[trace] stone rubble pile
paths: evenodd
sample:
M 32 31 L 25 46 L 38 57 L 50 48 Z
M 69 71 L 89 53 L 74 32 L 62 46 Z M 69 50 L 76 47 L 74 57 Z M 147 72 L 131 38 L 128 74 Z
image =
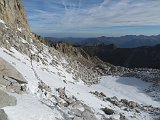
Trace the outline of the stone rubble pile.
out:
M 64 88 L 58 88 L 54 91 L 52 91 L 49 87 L 49 86 L 42 82 L 40 82 L 39 85 L 37 93 L 39 93 L 43 96 L 41 96 L 41 101 L 44 105 L 45 104 L 52 109 L 56 108 L 60 110 L 63 114 L 64 117 L 65 115 L 65 119 L 72 120 L 98 120 L 96 119 L 94 111 L 90 107 L 85 104 L 84 104 L 76 98 L 74 96 L 70 96 L 66 94 L 65 86 Z
M 148 112 L 146 113 L 151 114 L 157 116 L 158 119 L 160 116 L 160 108 L 157 108 L 150 105 L 150 106 L 145 105 L 141 104 L 137 104 L 139 103 L 133 101 L 129 101 L 125 99 L 123 99 L 119 100 L 116 96 L 109 98 L 111 97 L 106 97 L 106 95 L 105 94 L 101 92 L 96 91 L 94 92 L 89 92 L 94 95 L 98 98 L 102 100 L 102 101 L 109 102 L 115 106 L 116 106 L 125 112 L 125 111 L 129 112 L 133 112 L 136 114 L 134 115 L 144 112 Z M 105 112 L 104 113 L 108 115 L 112 115 L 114 114 L 114 110 L 106 107 L 101 109 L 101 110 Z M 124 118 L 123 119 L 123 120 L 127 120 L 127 119 L 123 114 L 123 117 L 122 117 L 122 113 L 118 113 L 120 114 L 120 118 Z M 137 116 L 133 116 L 131 117 L 135 117 Z

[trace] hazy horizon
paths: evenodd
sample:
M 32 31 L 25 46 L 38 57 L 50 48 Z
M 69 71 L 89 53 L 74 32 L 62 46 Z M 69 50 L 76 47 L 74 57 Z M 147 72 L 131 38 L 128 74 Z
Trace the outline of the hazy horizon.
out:
M 58 36 L 56 37 L 56 35 L 54 36 L 42 36 L 47 38 L 48 37 L 59 38 L 85 38 L 83 39 L 88 38 L 92 38 L 105 37 L 117 37 L 130 36 L 149 36 L 147 37 L 152 36 L 156 36 L 160 35 L 160 34 L 151 35 L 147 35 L 139 34 L 140 35 L 136 34 L 138 35 L 131 34 L 133 35 L 129 34 L 125 34 L 127 35 L 114 36 L 108 36 L 110 35 L 106 36 L 105 35 L 99 36 L 95 36 L 83 37 L 79 37 L 65 36 Z

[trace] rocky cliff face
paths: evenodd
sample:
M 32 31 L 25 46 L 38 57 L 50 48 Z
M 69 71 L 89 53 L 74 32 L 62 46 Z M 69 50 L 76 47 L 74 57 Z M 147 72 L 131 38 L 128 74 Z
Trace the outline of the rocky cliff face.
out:
M 30 27 L 28 25 L 26 17 L 26 14 L 23 7 L 22 2 L 21 0 L 0 0 L 0 18 L 8 25 L 10 25 L 10 27 L 22 29 L 21 28 L 25 29 L 24 28 L 28 31 L 30 31 Z

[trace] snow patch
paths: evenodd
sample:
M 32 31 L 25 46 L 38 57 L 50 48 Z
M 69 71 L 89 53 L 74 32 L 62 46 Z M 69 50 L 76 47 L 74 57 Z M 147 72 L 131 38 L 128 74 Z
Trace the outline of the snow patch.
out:
M 5 22 L 1 19 L 0 18 L 0 23 L 5 24 Z

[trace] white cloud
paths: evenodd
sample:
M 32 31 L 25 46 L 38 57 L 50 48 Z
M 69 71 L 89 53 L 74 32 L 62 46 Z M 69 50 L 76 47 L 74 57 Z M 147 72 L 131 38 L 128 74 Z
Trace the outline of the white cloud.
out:
M 81 29 L 85 29 L 96 27 L 120 26 L 133 26 L 154 25 L 160 25 L 160 0 L 104 0 L 101 3 L 97 4 L 99 0 L 88 0 L 87 4 L 84 0 L 57 0 L 53 1 L 49 0 L 48 4 L 50 3 L 49 7 L 48 5 L 48 10 L 35 10 L 35 14 L 31 14 L 29 18 L 32 20 L 36 19 L 37 21 L 38 19 L 37 26 L 34 22 L 34 26 L 38 27 L 38 24 L 41 23 L 41 28 L 45 27 L 46 29 L 48 26 L 48 30 L 57 31 L 76 30 Z M 54 6 L 55 3 L 63 6 L 65 7 L 55 9 Z M 95 4 L 92 2 L 95 1 Z M 51 10 L 49 9 L 53 9 L 53 11 Z M 89 4 L 92 3 L 92 5 Z

